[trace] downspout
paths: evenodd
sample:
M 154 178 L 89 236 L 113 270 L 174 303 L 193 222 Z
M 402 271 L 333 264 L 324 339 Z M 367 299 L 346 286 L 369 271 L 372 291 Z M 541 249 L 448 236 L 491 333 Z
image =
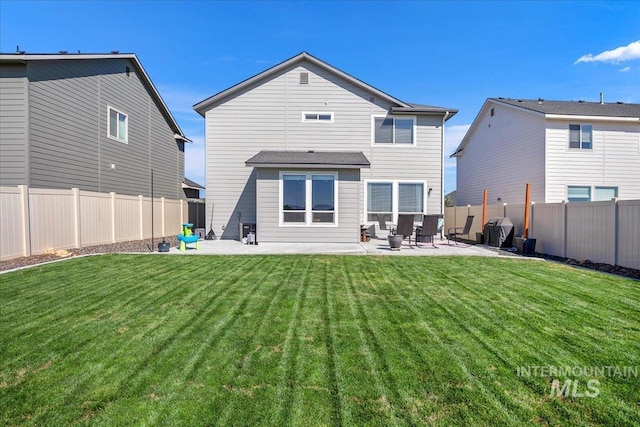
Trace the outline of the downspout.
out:
M 444 217 L 445 209 L 445 204 L 444 200 L 445 200 L 444 190 L 445 170 L 445 155 L 444 150 L 445 144 L 444 140 L 445 136 L 445 123 L 451 112 L 446 111 L 444 116 L 442 120 L 441 135 L 441 156 L 442 158 L 441 167 L 441 213 Z

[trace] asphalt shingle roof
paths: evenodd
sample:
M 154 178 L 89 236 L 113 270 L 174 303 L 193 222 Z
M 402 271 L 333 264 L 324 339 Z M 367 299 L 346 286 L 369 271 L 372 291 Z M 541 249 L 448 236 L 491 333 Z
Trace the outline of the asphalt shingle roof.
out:
M 620 117 L 636 117 L 640 118 L 640 104 L 618 103 L 606 103 L 579 101 L 559 101 L 537 100 L 497 98 L 490 98 L 494 101 L 505 103 L 545 114 L 568 115 L 593 116 Z
M 258 153 L 245 162 L 247 166 L 274 165 L 290 165 L 313 166 L 326 166 L 330 165 L 339 166 L 370 167 L 370 162 L 362 152 L 339 152 L 317 151 L 271 151 L 263 150 Z

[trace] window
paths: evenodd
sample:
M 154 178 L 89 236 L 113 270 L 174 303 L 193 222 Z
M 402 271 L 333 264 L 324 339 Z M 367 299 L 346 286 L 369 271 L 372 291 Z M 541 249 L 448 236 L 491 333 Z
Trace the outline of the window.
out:
M 336 186 L 337 174 L 333 173 L 292 173 L 281 173 L 282 192 L 281 190 L 282 209 L 281 224 L 296 225 L 307 225 L 318 224 L 332 225 L 336 224 L 336 196 L 337 190 Z
M 414 132 L 415 118 L 386 117 L 373 117 L 374 124 L 373 141 L 376 144 L 414 144 Z
M 283 212 L 283 222 L 290 223 L 306 223 L 306 175 L 283 175 L 282 181 L 283 189 L 283 194 L 282 198 L 283 202 L 282 206 Z
M 392 183 L 367 183 L 367 203 L 368 221 L 378 221 L 378 215 L 382 215 L 385 221 L 392 221 L 393 213 L 393 201 Z
M 595 187 L 594 197 L 593 201 L 608 201 L 613 198 L 618 197 L 618 187 Z
M 128 120 L 127 115 L 116 110 L 108 106 L 108 137 L 124 142 L 128 142 Z
M 378 221 L 378 215 L 382 215 L 385 221 L 395 222 L 398 214 L 413 214 L 416 222 L 420 222 L 425 211 L 425 182 L 410 182 L 390 181 L 388 182 L 368 182 L 366 185 L 366 220 L 370 222 L 374 222 Z
M 302 122 L 316 122 L 333 123 L 333 112 L 302 112 Z
M 591 186 L 568 186 L 567 192 L 568 194 L 568 202 L 578 202 L 591 201 Z
M 424 208 L 423 195 L 424 197 L 424 185 L 421 183 L 398 183 L 398 190 L 399 197 L 398 202 L 398 214 L 414 214 L 414 221 L 421 221 Z
M 593 187 L 593 193 L 591 186 L 567 186 L 567 192 L 568 196 L 567 198 L 569 202 L 592 201 L 608 201 L 614 198 L 618 197 L 618 187 L 598 186 Z
M 592 149 L 592 125 L 587 125 L 569 124 L 569 148 L 582 149 Z
M 309 83 L 309 73 L 307 72 L 301 72 L 299 76 L 299 82 L 301 85 L 305 85 Z

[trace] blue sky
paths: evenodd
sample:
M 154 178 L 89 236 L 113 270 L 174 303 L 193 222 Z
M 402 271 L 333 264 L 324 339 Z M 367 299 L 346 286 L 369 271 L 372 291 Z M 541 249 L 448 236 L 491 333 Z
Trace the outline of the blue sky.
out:
M 640 102 L 640 2 L 629 1 L 619 2 L 470 2 L 366 2 L 236 2 L 108 1 L 45 2 L 0 0 L 0 51 L 15 52 L 17 46 L 30 53 L 66 51 L 136 53 L 182 128 L 195 143 L 187 147 L 186 176 L 204 184 L 204 120 L 191 109 L 193 104 L 304 50 L 401 100 L 460 109 L 459 113 L 447 123 L 447 156 L 454 150 L 487 97 L 533 98 L 598 101 L 600 92 L 605 92 L 606 101 Z M 455 160 L 447 159 L 445 185 L 447 192 L 455 189 Z

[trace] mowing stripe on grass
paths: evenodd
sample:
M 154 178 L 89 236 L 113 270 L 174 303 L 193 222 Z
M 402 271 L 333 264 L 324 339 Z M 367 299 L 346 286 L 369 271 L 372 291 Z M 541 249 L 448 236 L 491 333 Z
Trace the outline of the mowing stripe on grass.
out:
M 411 422 L 406 413 L 396 411 L 403 407 L 400 397 L 397 385 L 394 379 L 389 373 L 389 368 L 382 349 L 378 340 L 372 330 L 367 317 L 355 292 L 352 271 L 343 263 L 343 268 L 347 277 L 346 284 L 346 292 L 352 316 L 355 319 L 361 344 L 361 348 L 372 371 L 375 376 L 382 404 L 389 422 L 396 422 L 397 418 L 404 419 L 411 424 Z M 386 405 L 387 396 L 391 397 L 390 405 Z
M 295 303 L 287 331 L 286 338 L 283 348 L 280 370 L 282 374 L 278 387 L 276 398 L 279 403 L 280 411 L 277 424 L 286 425 L 289 420 L 293 402 L 293 393 L 296 383 L 296 366 L 300 343 L 297 333 L 305 303 L 306 295 L 309 285 L 309 272 L 313 259 L 309 257 L 303 271 L 298 291 L 295 298 Z
M 326 353 L 326 366 L 328 377 L 329 388 L 331 396 L 331 421 L 334 426 L 338 426 L 342 425 L 342 406 L 341 402 L 342 398 L 337 377 L 335 341 L 334 319 L 334 308 L 329 297 L 329 289 L 330 283 L 328 275 L 329 266 L 325 263 L 323 272 L 324 274 L 322 285 L 322 296 L 323 300 L 322 307 L 322 318 L 324 325 L 324 337 Z

